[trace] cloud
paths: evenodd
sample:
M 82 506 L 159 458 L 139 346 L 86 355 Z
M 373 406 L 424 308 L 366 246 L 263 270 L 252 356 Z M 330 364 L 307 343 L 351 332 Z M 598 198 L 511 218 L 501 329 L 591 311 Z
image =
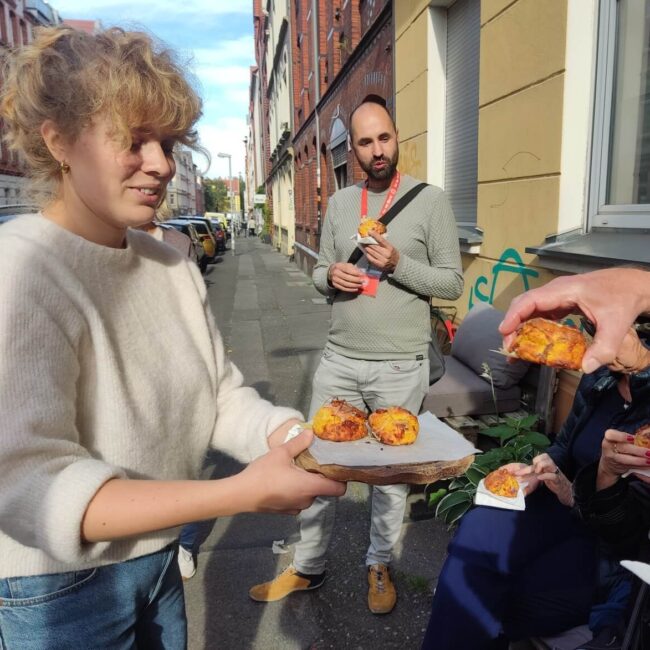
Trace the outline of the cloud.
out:
M 254 64 L 254 44 L 252 35 L 248 34 L 244 34 L 237 39 L 221 40 L 217 46 L 212 48 L 206 48 L 198 47 L 192 48 L 193 56 L 195 63 L 199 66 L 217 63 L 220 65 L 243 64 Z
M 205 21 L 213 17 L 228 14 L 251 14 L 251 0 L 192 0 L 188 2 L 179 2 L 175 0 L 158 0 L 154 2 L 141 1 L 135 5 L 131 0 L 95 0 L 91 3 L 86 0 L 53 0 L 51 4 L 56 9 L 65 17 L 72 17 L 92 14 L 96 15 L 107 14 L 121 16 L 127 20 L 148 21 L 149 9 L 156 14 L 157 20 L 166 15 L 176 16 L 180 20 L 188 18 L 201 18 Z
M 245 176 L 245 149 L 243 141 L 248 132 L 245 118 L 238 118 L 230 117 L 220 119 L 213 122 L 201 122 L 198 128 L 202 145 L 208 149 L 212 158 L 210 167 L 206 175 L 212 177 L 228 177 L 228 159 L 217 158 L 217 153 L 222 152 L 232 154 L 232 173 L 235 177 L 240 173 Z M 201 167 L 203 163 L 196 163 Z

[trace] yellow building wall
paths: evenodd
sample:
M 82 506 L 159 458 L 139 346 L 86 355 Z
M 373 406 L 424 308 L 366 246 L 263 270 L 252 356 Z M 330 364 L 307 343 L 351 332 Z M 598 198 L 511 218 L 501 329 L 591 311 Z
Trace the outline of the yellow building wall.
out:
M 428 87 L 427 41 L 428 37 L 428 9 L 429 3 L 425 0 L 400 0 L 394 3 L 395 41 L 395 103 L 400 146 L 400 159 L 399 168 L 402 172 L 423 180 L 427 180 L 427 133 L 428 109 L 426 100 Z
M 502 309 L 506 308 L 512 298 L 527 289 L 547 282 L 553 275 L 537 265 L 535 257 L 524 252 L 526 247 L 542 243 L 546 236 L 558 231 L 559 189 L 561 158 L 567 0 L 481 0 L 477 225 L 484 232 L 479 255 L 464 254 L 465 292 L 457 304 L 460 317 L 477 301 L 487 301 Z M 420 178 L 427 179 L 427 147 L 439 147 L 427 132 L 428 91 L 427 54 L 435 44 L 428 41 L 432 32 L 427 27 L 429 2 L 415 0 L 401 0 L 395 3 L 395 68 L 396 112 L 400 143 L 400 170 Z
M 536 264 L 536 257 L 525 253 L 525 247 L 542 243 L 546 236 L 558 231 L 559 185 L 561 165 L 562 125 L 567 7 L 567 0 L 518 0 L 513 3 L 496 0 L 483 0 L 481 6 L 477 226 L 485 232 L 479 257 L 465 256 L 465 290 L 462 307 L 466 308 L 480 300 L 487 301 L 499 308 L 506 308 L 512 298 L 527 289 L 545 283 L 554 276 Z

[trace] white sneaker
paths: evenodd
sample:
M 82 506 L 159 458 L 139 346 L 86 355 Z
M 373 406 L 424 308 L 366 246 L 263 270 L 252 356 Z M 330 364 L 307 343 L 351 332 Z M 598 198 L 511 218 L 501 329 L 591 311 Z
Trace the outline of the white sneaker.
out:
M 179 546 L 178 561 L 181 575 L 183 579 L 190 579 L 196 574 L 196 565 L 192 553 L 182 546 Z

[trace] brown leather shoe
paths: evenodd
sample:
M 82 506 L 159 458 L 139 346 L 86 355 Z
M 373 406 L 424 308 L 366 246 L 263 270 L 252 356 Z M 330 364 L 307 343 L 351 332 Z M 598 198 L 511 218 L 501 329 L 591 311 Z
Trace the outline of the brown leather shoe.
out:
M 375 614 L 386 614 L 391 612 L 395 605 L 397 598 L 396 590 L 391 580 L 388 567 L 383 564 L 375 564 L 368 567 L 368 581 L 369 585 L 368 598 L 368 605 L 371 612 Z
M 254 586 L 249 591 L 250 598 L 259 602 L 271 602 L 280 600 L 292 593 L 298 591 L 312 590 L 321 586 L 325 580 L 325 572 L 318 574 L 304 574 L 296 570 L 293 566 L 289 566 L 284 572 L 277 576 L 274 580 Z

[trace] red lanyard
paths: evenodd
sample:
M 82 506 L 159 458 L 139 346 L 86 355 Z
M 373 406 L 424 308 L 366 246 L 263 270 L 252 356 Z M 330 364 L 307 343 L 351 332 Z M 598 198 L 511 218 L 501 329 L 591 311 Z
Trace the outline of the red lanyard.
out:
M 394 176 L 387 195 L 378 217 L 379 220 L 387 211 L 391 205 L 399 188 L 400 180 L 400 174 L 398 170 Z M 361 219 L 364 219 L 368 217 L 368 191 L 367 180 L 362 189 L 361 206 Z

